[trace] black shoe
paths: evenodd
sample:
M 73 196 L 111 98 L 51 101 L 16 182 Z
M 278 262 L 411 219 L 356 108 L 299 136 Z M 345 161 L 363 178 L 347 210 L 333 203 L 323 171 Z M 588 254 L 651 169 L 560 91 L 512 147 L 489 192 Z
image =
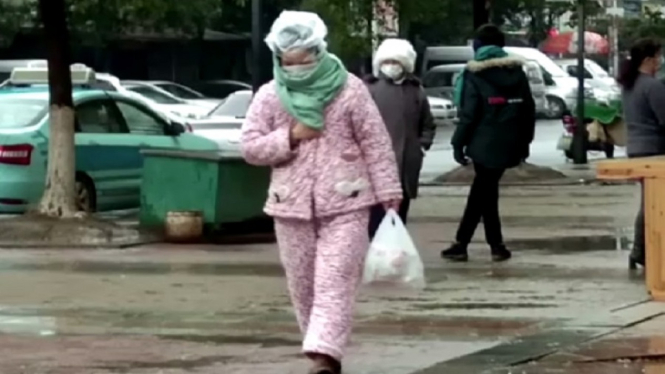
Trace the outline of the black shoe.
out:
M 468 262 L 468 257 L 467 246 L 459 243 L 455 243 L 448 249 L 441 252 L 441 258 L 454 262 Z
M 644 254 L 639 254 L 635 252 L 634 252 L 630 254 L 629 261 L 629 268 L 632 269 L 637 269 L 637 265 L 642 266 L 640 267 L 645 267 L 645 258 Z
M 504 246 L 506 245 L 500 245 L 496 246 L 492 246 L 491 250 L 492 260 L 495 262 L 503 262 L 508 260 L 511 259 L 512 255 L 510 251 Z

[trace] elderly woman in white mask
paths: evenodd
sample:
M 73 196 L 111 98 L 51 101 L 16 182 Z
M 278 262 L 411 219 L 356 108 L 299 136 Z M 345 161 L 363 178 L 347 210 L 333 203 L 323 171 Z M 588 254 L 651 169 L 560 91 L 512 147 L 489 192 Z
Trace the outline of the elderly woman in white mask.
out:
M 274 55 L 274 80 L 260 88 L 253 100 L 242 130 L 242 153 L 250 164 L 272 166 L 272 175 L 265 212 L 275 218 L 275 227 L 281 260 L 285 269 L 290 294 L 300 328 L 304 336 L 303 351 L 312 362 L 311 374 L 340 374 L 341 362 L 350 333 L 356 293 L 369 244 L 367 228 L 371 207 L 379 203 L 385 208 L 398 208 L 402 194 L 390 138 L 376 106 L 362 80 L 348 73 L 338 58 L 326 51 L 326 27 L 318 16 L 312 13 L 284 11 L 274 23 L 266 41 Z
M 413 75 L 416 56 L 416 52 L 409 41 L 401 39 L 385 39 L 377 49 L 373 62 L 373 75 L 366 79 L 370 92 L 379 109 L 391 138 L 398 165 L 404 196 L 397 212 L 406 224 L 411 199 L 415 199 L 418 194 L 419 178 L 425 153 L 432 145 L 436 128 L 427 97 L 419 79 Z M 372 209 L 369 228 L 370 236 L 374 235 L 385 215 L 385 210 L 380 204 Z

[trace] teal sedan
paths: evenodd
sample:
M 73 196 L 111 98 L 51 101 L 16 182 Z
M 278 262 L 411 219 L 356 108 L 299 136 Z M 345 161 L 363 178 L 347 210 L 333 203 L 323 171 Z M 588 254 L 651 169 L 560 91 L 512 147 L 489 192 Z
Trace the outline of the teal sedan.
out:
M 184 127 L 167 119 L 139 101 L 118 93 L 95 90 L 74 90 L 73 97 L 76 111 L 75 134 L 77 204 L 81 210 L 92 212 L 97 211 L 134 208 L 139 206 L 143 159 L 140 149 L 153 148 L 176 150 L 205 151 L 220 149 L 218 144 L 211 140 L 185 131 Z M 47 164 L 49 129 L 49 95 L 46 89 L 3 89 L 0 94 L 0 213 L 21 213 L 37 205 L 44 189 Z

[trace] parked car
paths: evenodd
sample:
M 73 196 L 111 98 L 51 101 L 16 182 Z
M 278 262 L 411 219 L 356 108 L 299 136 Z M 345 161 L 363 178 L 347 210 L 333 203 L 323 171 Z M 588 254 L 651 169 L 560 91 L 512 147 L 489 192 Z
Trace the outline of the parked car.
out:
M 149 85 L 169 94 L 186 102 L 193 105 L 199 105 L 209 109 L 212 109 L 220 104 L 221 100 L 212 98 L 205 97 L 202 93 L 196 91 L 188 87 L 177 83 L 166 81 L 124 81 L 127 83 L 136 83 Z
M 519 56 L 538 65 L 541 71 L 545 85 L 547 105 L 547 117 L 560 119 L 566 109 L 570 109 L 576 104 L 578 85 L 577 80 L 571 77 L 559 66 L 543 53 L 534 48 L 512 47 L 504 47 L 507 53 Z M 471 46 L 440 46 L 427 48 L 424 55 L 422 69 L 426 72 L 437 66 L 455 64 L 465 64 L 472 59 L 474 54 Z M 592 88 L 586 87 L 584 96 L 588 99 L 592 99 L 594 94 Z
M 451 100 L 445 98 L 428 96 L 428 100 L 429 104 L 432 115 L 434 118 L 434 122 L 438 125 L 445 125 L 454 123 L 457 118 L 457 109 L 453 104 Z
M 620 87 L 614 78 L 598 64 L 594 61 L 590 59 L 584 59 L 584 71 L 583 71 L 585 82 L 590 88 L 594 90 L 594 95 L 595 99 L 603 102 L 608 103 L 614 100 L 619 100 L 621 95 Z M 554 61 L 572 77 L 578 78 L 578 64 L 576 59 L 563 59 Z
M 121 86 L 127 90 L 138 94 L 151 101 L 155 107 L 163 111 L 172 113 L 182 117 L 195 119 L 204 117 L 211 110 L 204 107 L 193 105 L 166 92 L 150 85 L 142 83 L 127 81 L 121 81 Z
M 208 138 L 224 144 L 224 142 L 234 145 L 239 143 L 240 135 L 240 130 L 245 119 L 253 94 L 251 90 L 242 90 L 233 93 L 221 104 L 212 111 L 204 118 L 188 121 L 194 133 Z
M 220 99 L 225 99 L 231 94 L 237 91 L 246 90 L 252 90 L 252 86 L 249 84 L 244 82 L 232 80 L 214 80 L 210 81 L 206 81 L 199 84 L 197 88 L 199 92 L 203 93 L 207 97 L 215 98 Z
M 178 122 L 186 124 L 192 117 L 177 111 L 173 111 L 171 107 L 160 104 L 136 92 L 130 90 L 123 86 L 119 78 L 107 73 L 95 73 L 95 81 L 90 83 L 90 87 L 108 91 L 114 91 L 140 101 L 152 109 L 161 113 L 172 121 Z
M 437 97 L 449 99 L 453 98 L 454 85 L 456 80 L 466 67 L 466 64 L 447 64 L 434 67 L 425 73 L 422 80 L 426 93 L 431 97 Z
M 39 59 L 28 59 L 24 60 L 0 60 L 0 82 L 4 82 L 9 80 L 12 72 L 15 68 L 40 67 L 45 67 L 47 64 L 47 60 Z
M 451 99 L 453 95 L 455 81 L 465 68 L 467 64 L 447 64 L 433 67 L 423 76 L 423 84 L 428 95 Z M 536 112 L 540 115 L 547 115 L 548 110 L 545 85 L 543 76 L 537 64 L 532 61 L 527 61 L 524 66 L 524 70 L 528 78 L 534 101 L 536 105 Z
M 208 114 L 208 118 L 222 118 L 240 120 L 245 118 L 253 96 L 253 92 L 250 90 L 239 90 L 229 95 L 224 102 L 219 105 Z
M 117 92 L 85 88 L 95 81 L 93 70 L 87 69 L 72 71 L 73 82 L 76 86 L 73 95 L 76 117 L 75 129 L 77 206 L 83 211 L 95 211 L 134 208 L 139 206 L 143 159 L 140 153 L 140 149 L 153 148 L 198 151 L 219 151 L 219 144 L 212 140 L 186 132 L 183 125 L 168 119 L 139 100 Z M 16 85 L 36 84 L 36 77 L 41 77 L 42 85 L 33 89 L 5 87 L 0 95 L 0 173 L 3 177 L 0 183 L 0 213 L 21 213 L 38 203 L 44 188 L 47 162 L 49 130 L 49 110 L 48 73 L 46 69 L 16 69 L 10 83 Z

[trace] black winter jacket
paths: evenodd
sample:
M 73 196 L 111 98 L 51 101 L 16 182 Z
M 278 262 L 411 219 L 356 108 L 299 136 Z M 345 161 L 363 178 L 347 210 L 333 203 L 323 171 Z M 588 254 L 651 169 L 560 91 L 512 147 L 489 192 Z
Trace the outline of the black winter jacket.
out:
M 480 61 L 470 61 L 463 75 L 464 82 L 459 111 L 459 122 L 451 141 L 454 148 L 458 150 L 463 149 L 465 153 L 473 162 L 489 168 L 504 169 L 515 167 L 529 156 L 529 147 L 534 138 L 535 126 L 535 105 L 531 92 L 528 79 L 523 69 L 523 60 L 511 56 Z

